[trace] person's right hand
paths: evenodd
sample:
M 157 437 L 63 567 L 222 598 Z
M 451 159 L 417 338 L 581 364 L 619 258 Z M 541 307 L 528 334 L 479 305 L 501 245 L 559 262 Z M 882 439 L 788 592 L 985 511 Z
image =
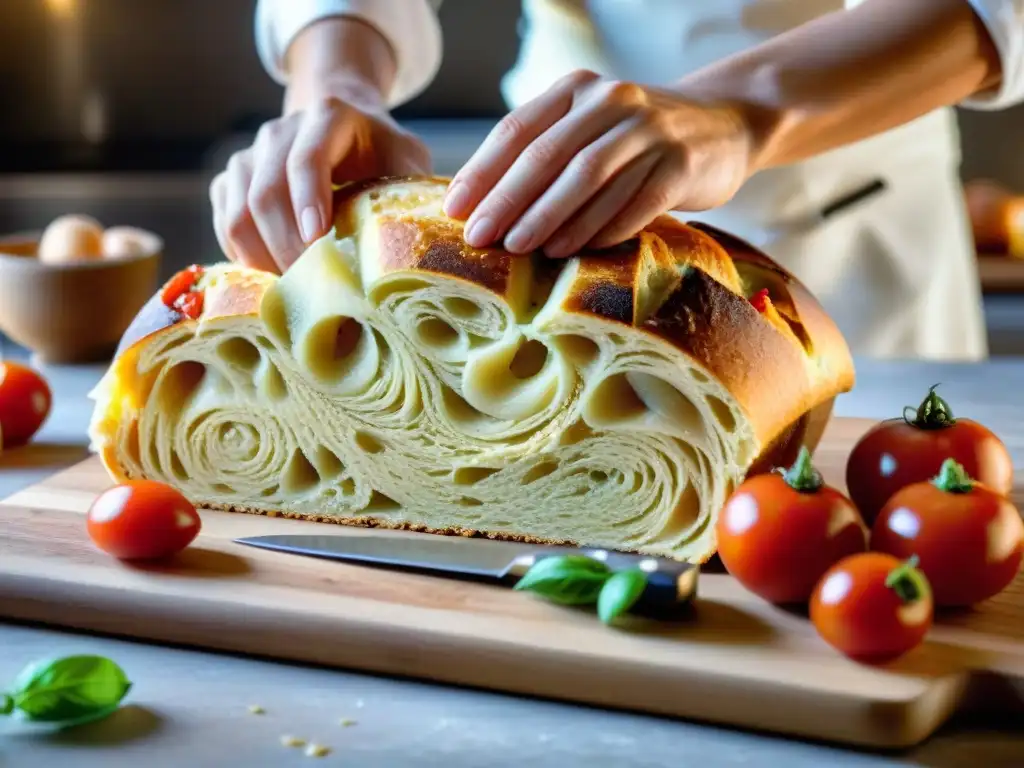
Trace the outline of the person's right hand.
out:
M 385 175 L 421 174 L 430 173 L 430 154 L 422 142 L 398 126 L 386 112 L 362 108 L 333 96 L 320 99 L 306 108 L 264 123 L 251 146 L 234 154 L 210 186 L 214 228 L 221 247 L 228 259 L 268 271 L 283 272 L 301 255 L 307 245 L 327 232 L 333 222 L 332 184 Z

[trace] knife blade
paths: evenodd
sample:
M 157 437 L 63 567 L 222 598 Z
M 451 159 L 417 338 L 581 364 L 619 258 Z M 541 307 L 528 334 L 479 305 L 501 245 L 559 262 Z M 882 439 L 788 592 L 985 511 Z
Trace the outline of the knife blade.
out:
M 647 585 L 630 613 L 658 618 L 666 618 L 683 613 L 691 605 L 697 589 L 699 567 L 667 559 L 597 549 L 553 546 L 415 533 L 383 536 L 324 534 L 268 535 L 238 538 L 235 543 L 289 554 L 482 581 L 511 587 L 537 562 L 544 558 L 567 554 L 582 555 L 604 562 L 613 570 L 640 568 L 647 575 Z

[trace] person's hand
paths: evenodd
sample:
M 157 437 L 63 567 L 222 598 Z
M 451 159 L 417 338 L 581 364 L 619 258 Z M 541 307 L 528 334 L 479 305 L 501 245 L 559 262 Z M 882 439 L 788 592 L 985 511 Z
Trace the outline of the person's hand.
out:
M 221 247 L 229 259 L 268 271 L 283 272 L 301 255 L 307 245 L 327 232 L 332 224 L 332 184 L 385 175 L 421 174 L 430 172 L 430 155 L 422 142 L 399 127 L 385 111 L 357 107 L 350 101 L 331 96 L 317 100 L 310 107 L 267 122 L 261 127 L 252 146 L 233 154 L 225 170 L 213 180 L 210 190 L 214 228 Z
M 585 247 L 606 248 L 628 240 L 659 215 L 671 210 L 706 210 L 729 200 L 751 173 L 752 132 L 740 113 L 732 108 L 702 105 L 669 91 L 609 80 L 584 70 L 565 77 L 545 93 L 511 112 L 501 121 L 451 182 L 443 207 L 449 216 L 466 220 L 464 239 L 474 248 L 504 241 L 504 248 L 517 254 L 541 248 L 551 257 L 566 257 Z

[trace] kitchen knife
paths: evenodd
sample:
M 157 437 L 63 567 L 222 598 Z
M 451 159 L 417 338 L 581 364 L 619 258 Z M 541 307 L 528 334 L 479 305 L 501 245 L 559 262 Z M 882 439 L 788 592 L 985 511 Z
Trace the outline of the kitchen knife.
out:
M 639 568 L 647 574 L 647 587 L 630 612 L 651 617 L 664 618 L 685 612 L 696 592 L 699 570 L 696 566 L 671 560 L 595 549 L 549 546 L 533 546 L 512 542 L 421 534 L 374 536 L 326 534 L 268 535 L 235 539 L 235 543 L 291 554 L 489 582 L 512 587 L 539 559 L 566 554 L 583 555 L 604 562 L 613 570 Z

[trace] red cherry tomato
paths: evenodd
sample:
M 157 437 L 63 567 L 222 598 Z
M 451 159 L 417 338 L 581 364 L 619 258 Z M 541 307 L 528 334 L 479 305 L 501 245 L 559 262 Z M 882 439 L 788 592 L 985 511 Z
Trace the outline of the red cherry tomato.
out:
M 846 557 L 828 570 L 815 589 L 810 605 L 810 618 L 821 638 L 845 655 L 860 662 L 880 664 L 895 660 L 920 644 L 933 624 L 934 607 L 928 579 L 915 566 L 915 560 L 902 561 L 886 553 L 868 552 Z
M 963 466 L 971 476 L 998 493 L 1008 494 L 1012 487 L 1013 463 L 1006 446 L 992 431 L 977 422 L 963 418 L 954 418 L 948 404 L 936 394 L 933 386 L 912 419 L 891 419 L 874 426 L 855 445 L 847 461 L 846 480 L 848 492 L 867 524 L 871 525 L 888 499 L 900 489 L 914 483 L 926 481 L 937 475 L 945 458 L 952 458 Z
M 962 466 L 949 459 L 933 481 L 913 484 L 897 492 L 886 504 L 873 526 L 870 548 L 904 559 L 916 554 L 919 559 L 919 568 L 929 580 L 936 606 L 967 606 L 983 601 L 999 593 L 1013 581 L 1020 569 L 1024 551 L 1024 523 L 1018 510 L 1009 499 L 971 480 Z
M 106 490 L 95 499 L 87 515 L 87 532 L 98 547 L 119 559 L 132 560 L 146 560 L 169 556 L 187 547 L 200 532 L 201 520 L 194 507 L 179 491 L 163 483 L 149 480 L 125 482 Z
M 192 265 L 175 274 L 165 285 L 161 293 L 161 300 L 167 307 L 172 307 L 179 298 L 191 290 L 204 272 L 202 265 Z
M 36 371 L 22 364 L 9 361 L 0 363 L 0 431 L 4 447 L 11 447 L 26 443 L 39 429 L 49 414 L 52 403 L 52 393 L 45 379 Z
M 848 555 L 866 550 L 868 532 L 851 501 L 824 483 L 811 463 L 809 452 L 803 447 L 794 466 L 783 475 L 775 473 L 756 475 L 740 485 L 727 501 L 716 523 L 718 554 L 727 570 L 746 588 L 767 600 L 777 603 L 806 603 L 821 575 L 837 561 Z
M 204 302 L 204 291 L 193 290 L 180 296 L 174 303 L 174 308 L 188 319 L 198 319 L 202 313 Z

